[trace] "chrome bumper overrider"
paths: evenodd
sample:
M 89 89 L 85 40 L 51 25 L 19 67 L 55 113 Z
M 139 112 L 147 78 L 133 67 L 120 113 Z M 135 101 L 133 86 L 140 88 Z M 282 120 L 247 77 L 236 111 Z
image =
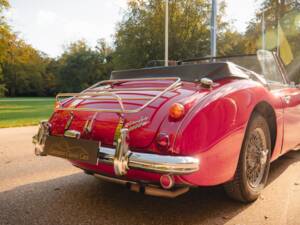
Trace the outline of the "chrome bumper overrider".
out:
M 194 157 L 186 156 L 172 156 L 144 153 L 133 152 L 129 150 L 128 145 L 128 129 L 124 128 L 121 130 L 119 140 L 118 138 L 116 149 L 112 148 L 102 147 L 104 146 L 99 147 L 97 163 L 103 163 L 113 165 L 114 169 L 115 175 L 120 176 L 125 175 L 129 169 L 134 169 L 158 173 L 180 175 L 187 174 L 195 172 L 199 170 L 199 159 Z M 39 131 L 37 135 L 33 137 L 33 141 L 35 145 L 35 151 L 36 155 L 46 155 L 44 149 L 45 141 L 50 132 L 51 125 L 44 121 L 40 125 Z

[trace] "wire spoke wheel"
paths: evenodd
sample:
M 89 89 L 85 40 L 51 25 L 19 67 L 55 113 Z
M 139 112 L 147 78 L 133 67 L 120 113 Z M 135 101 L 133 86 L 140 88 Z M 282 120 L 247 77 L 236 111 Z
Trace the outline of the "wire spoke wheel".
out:
M 265 171 L 268 152 L 267 147 L 266 138 L 264 132 L 261 128 L 255 128 L 250 134 L 249 141 L 246 147 L 246 171 L 247 181 L 251 188 L 256 188 L 262 183 Z
M 255 112 L 252 116 L 249 122 L 245 135 L 242 146 L 238 164 L 233 180 L 224 185 L 225 190 L 228 195 L 232 198 L 240 201 L 249 203 L 255 201 L 259 196 L 262 190 L 266 185 L 270 167 L 271 149 L 271 138 L 269 126 L 265 118 L 260 114 Z

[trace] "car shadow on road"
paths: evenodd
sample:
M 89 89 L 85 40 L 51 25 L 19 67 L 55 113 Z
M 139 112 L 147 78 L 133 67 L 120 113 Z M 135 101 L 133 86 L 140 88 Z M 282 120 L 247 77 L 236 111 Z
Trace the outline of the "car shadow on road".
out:
M 159 224 L 223 224 L 248 206 L 228 200 L 221 187 L 205 188 L 193 189 L 188 193 L 175 199 L 167 199 L 148 196 L 132 192 L 121 186 L 101 181 L 91 176 L 81 173 L 71 175 L 47 181 L 20 186 L 0 193 L 0 224 L 29 224 L 47 224 L 51 225 L 68 224 L 118 224 L 122 225 Z
M 118 224 L 122 225 L 145 224 L 170 224 L 174 225 L 185 224 L 224 224 L 252 205 L 247 205 L 232 201 L 226 197 L 222 187 L 202 188 L 193 189 L 188 193 L 175 199 L 166 199 L 147 196 L 137 193 L 131 192 L 123 187 L 113 184 L 103 182 L 91 176 L 81 173 L 76 174 L 42 182 L 28 184 L 6 191 L 0 193 L 0 224 L 50 224 L 56 225 L 63 224 Z M 281 174 L 292 164 L 300 160 L 300 153 L 295 157 L 293 152 L 294 156 L 289 154 L 272 165 L 269 184 Z
M 295 163 L 300 162 L 300 151 L 292 151 L 282 156 L 278 159 L 274 161 L 271 165 L 270 172 L 267 185 L 269 185 L 274 181 L 282 174 L 286 171 L 286 169 Z

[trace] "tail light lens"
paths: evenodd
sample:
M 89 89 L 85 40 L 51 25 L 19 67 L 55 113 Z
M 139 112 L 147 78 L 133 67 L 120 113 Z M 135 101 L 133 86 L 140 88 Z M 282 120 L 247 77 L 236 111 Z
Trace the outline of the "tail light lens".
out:
M 169 136 L 167 134 L 161 133 L 157 136 L 156 142 L 159 149 L 168 149 L 169 145 Z
M 183 117 L 185 113 L 185 109 L 184 105 L 183 105 L 179 103 L 175 103 L 170 107 L 169 112 L 169 116 L 173 119 L 177 120 L 182 118 Z

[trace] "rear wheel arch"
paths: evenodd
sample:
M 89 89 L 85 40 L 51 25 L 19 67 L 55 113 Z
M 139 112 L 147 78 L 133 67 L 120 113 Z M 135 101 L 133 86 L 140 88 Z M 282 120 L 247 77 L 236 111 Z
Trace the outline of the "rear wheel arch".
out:
M 249 119 L 249 121 L 251 120 L 252 116 L 256 113 L 258 113 L 263 116 L 266 120 L 268 124 L 269 129 L 271 138 L 271 155 L 272 155 L 275 148 L 276 141 L 277 137 L 277 123 L 275 111 L 271 105 L 267 102 L 263 101 L 261 102 L 259 102 L 254 108 Z
M 271 139 L 270 130 L 268 127 L 268 123 L 264 116 L 257 111 L 253 111 L 253 112 L 249 120 L 243 143 L 240 154 L 237 168 L 233 179 L 224 185 L 225 190 L 229 197 L 242 202 L 247 203 L 254 201 L 258 198 L 262 189 L 266 186 L 270 166 L 271 152 L 269 149 L 271 148 Z M 254 169 L 256 172 L 257 168 L 259 173 L 253 173 Z M 254 174 L 254 181 L 253 179 Z

